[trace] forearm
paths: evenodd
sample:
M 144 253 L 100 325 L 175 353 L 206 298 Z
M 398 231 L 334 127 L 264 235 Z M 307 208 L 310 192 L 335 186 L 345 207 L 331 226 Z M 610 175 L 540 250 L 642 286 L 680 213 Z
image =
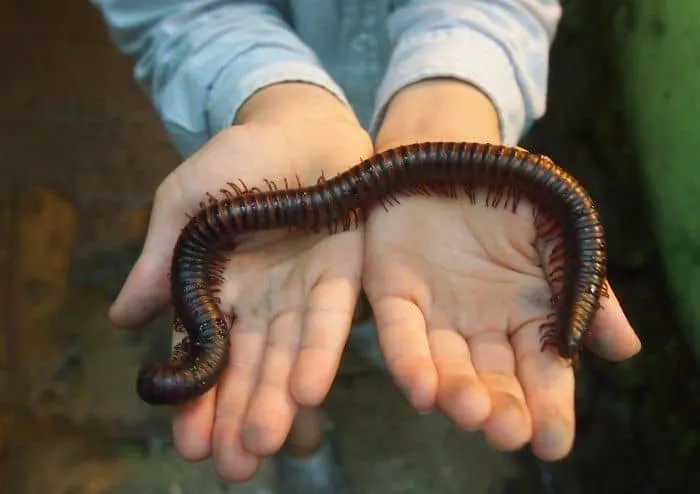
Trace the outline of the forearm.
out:
M 408 86 L 397 93 L 387 106 L 386 114 L 375 141 L 375 147 L 378 152 L 395 146 L 427 140 L 488 142 L 496 144 L 501 142 L 498 113 L 491 100 L 477 88 L 467 83 L 451 79 L 431 79 Z

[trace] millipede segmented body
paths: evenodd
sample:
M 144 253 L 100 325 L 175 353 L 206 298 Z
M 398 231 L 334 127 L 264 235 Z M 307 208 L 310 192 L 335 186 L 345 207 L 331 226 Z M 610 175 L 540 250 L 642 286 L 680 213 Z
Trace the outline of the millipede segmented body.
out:
M 555 244 L 549 255 L 547 278 L 554 293 L 552 318 L 542 325 L 542 345 L 555 347 L 562 358 L 575 359 L 589 330 L 601 296 L 606 296 L 606 252 L 603 228 L 592 198 L 575 179 L 544 156 L 513 147 L 463 142 L 428 142 L 394 148 L 367 159 L 345 172 L 329 179 L 322 178 L 315 186 L 278 189 L 268 181 L 269 191 L 249 190 L 231 184 L 235 192 L 225 191 L 225 198 L 212 201 L 185 225 L 174 249 L 171 273 L 172 300 L 176 314 L 175 327 L 187 331 L 187 337 L 174 353 L 171 361 L 146 365 L 138 375 L 137 390 L 142 400 L 152 404 L 180 404 L 204 393 L 216 383 L 227 361 L 229 349 L 229 331 L 234 319 L 222 313 L 217 296 L 227 252 L 235 249 L 238 234 L 286 227 L 315 233 L 326 227 L 331 231 L 346 230 L 357 224 L 378 204 L 389 205 L 400 194 L 420 194 L 456 197 L 460 188 L 474 204 L 477 189 L 486 187 L 486 206 L 516 209 L 521 196 L 533 203 L 538 237 Z

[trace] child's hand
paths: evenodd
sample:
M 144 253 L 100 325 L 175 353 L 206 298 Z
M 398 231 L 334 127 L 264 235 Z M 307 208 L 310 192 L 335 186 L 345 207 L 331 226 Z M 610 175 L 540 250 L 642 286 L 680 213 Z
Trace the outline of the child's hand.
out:
M 177 449 L 186 459 L 197 460 L 212 455 L 215 468 L 225 479 L 240 480 L 250 477 L 258 467 L 258 457 L 275 452 L 285 440 L 298 405 L 315 406 L 323 400 L 336 373 L 350 326 L 360 286 L 360 273 L 363 250 L 362 229 L 328 236 L 322 227 L 320 235 L 290 234 L 284 230 L 247 236 L 228 262 L 221 294 L 223 310 L 235 308 L 239 318 L 232 329 L 230 363 L 217 386 L 201 398 L 175 411 L 174 432 Z M 119 326 L 135 326 L 158 314 L 169 302 L 168 274 L 173 246 L 188 214 L 196 213 L 207 192 L 222 197 L 217 192 L 229 182 L 241 179 L 249 187 L 265 188 L 264 178 L 283 186 L 286 177 L 290 187 L 297 187 L 296 174 L 304 185 L 315 184 L 322 172 L 329 178 L 347 169 L 372 153 L 370 138 L 329 93 L 310 86 L 295 88 L 291 85 L 269 90 L 262 101 L 254 96 L 247 108 L 244 124 L 224 130 L 168 176 L 157 191 L 145 246 L 109 316 Z M 326 104 L 334 110 L 322 110 Z
M 568 453 L 574 436 L 574 377 L 572 368 L 549 350 L 540 351 L 539 328 L 551 311 L 550 291 L 534 247 L 535 235 L 530 203 L 521 199 L 517 214 L 485 206 L 483 193 L 472 207 L 465 195 L 461 200 L 422 197 L 400 198 L 401 204 L 388 211 L 373 211 L 365 230 L 366 246 L 364 269 L 364 287 L 376 319 L 381 347 L 389 368 L 399 386 L 416 409 L 439 408 L 458 425 L 467 429 L 481 429 L 492 444 L 502 450 L 516 450 L 531 440 L 534 453 L 542 459 L 557 459 Z M 599 354 L 618 361 L 627 358 L 638 352 L 639 344 L 613 293 L 594 320 L 593 329 Z
M 535 455 L 550 461 L 568 454 L 574 437 L 574 375 L 572 369 L 550 351 L 541 352 L 538 329 L 551 311 L 550 292 L 534 248 L 535 233 L 530 204 L 522 199 L 517 213 L 485 207 L 483 193 L 474 207 L 466 200 L 435 197 L 400 197 L 401 204 L 387 211 L 376 207 L 365 226 L 365 257 L 362 282 L 376 319 L 382 352 L 396 381 L 414 407 L 422 410 L 438 407 L 460 427 L 483 431 L 488 440 L 500 450 L 514 450 L 531 441 Z M 499 143 L 498 121 L 492 104 L 478 90 L 460 82 L 435 80 L 411 86 L 395 97 L 378 138 L 376 152 L 402 144 L 433 140 L 490 142 Z M 612 360 L 625 360 L 640 351 L 640 343 L 612 291 L 594 321 L 592 346 L 599 355 Z

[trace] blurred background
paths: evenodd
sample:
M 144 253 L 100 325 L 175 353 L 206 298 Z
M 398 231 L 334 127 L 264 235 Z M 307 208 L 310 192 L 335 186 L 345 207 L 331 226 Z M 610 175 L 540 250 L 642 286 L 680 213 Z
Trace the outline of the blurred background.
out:
M 700 2 L 647 0 L 568 0 L 553 51 L 548 113 L 530 132 L 521 145 L 549 155 L 583 182 L 600 205 L 609 238 L 611 282 L 645 346 L 641 355 L 623 364 L 608 364 L 588 355 L 577 381 L 577 440 L 571 457 L 554 465 L 537 462 L 527 450 L 507 455 L 492 450 L 479 435 L 460 432 L 439 415 L 417 416 L 410 410 L 378 366 L 349 351 L 326 405 L 339 427 L 341 449 L 361 493 L 517 494 L 534 493 L 700 493 L 700 220 L 697 212 L 700 206 L 700 130 L 696 121 L 700 103 Z M 179 160 L 146 98 L 133 80 L 130 62 L 109 41 L 101 18 L 86 0 L 10 2 L 0 3 L 0 464 L 0 491 L 14 494 L 231 493 L 274 493 L 269 463 L 247 484 L 229 486 L 216 477 L 208 462 L 187 465 L 172 451 L 169 412 L 144 406 L 134 393 L 134 377 L 141 362 L 167 354 L 170 320 L 166 316 L 140 331 L 126 332 L 114 329 L 104 315 L 141 248 L 154 189 Z

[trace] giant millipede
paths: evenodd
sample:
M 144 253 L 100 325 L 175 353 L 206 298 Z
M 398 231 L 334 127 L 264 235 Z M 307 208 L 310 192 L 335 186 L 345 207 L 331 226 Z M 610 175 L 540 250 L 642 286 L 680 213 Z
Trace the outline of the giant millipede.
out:
M 514 147 L 466 142 L 425 142 L 390 149 L 366 159 L 347 171 L 329 179 L 322 177 L 316 185 L 296 188 L 278 188 L 270 181 L 268 192 L 234 185 L 222 200 L 211 199 L 184 227 L 174 248 L 171 271 L 171 292 L 175 315 L 174 328 L 186 331 L 188 337 L 175 349 L 171 361 L 147 364 L 140 370 L 137 381 L 137 391 L 142 400 L 151 404 L 181 404 L 205 392 L 216 383 L 227 361 L 229 350 L 229 331 L 234 320 L 222 312 L 217 296 L 227 252 L 235 249 L 237 234 L 285 227 L 312 232 L 328 227 L 330 231 L 346 230 L 366 217 L 371 209 L 380 203 L 386 206 L 400 194 L 417 193 L 457 197 L 456 192 L 460 187 L 474 204 L 477 188 L 487 187 L 486 206 L 517 208 L 520 197 L 526 197 L 533 204 L 538 238 L 557 242 L 549 255 L 547 279 L 553 291 L 553 314 L 541 329 L 542 349 L 552 345 L 563 358 L 575 360 L 588 333 L 601 296 L 607 296 L 605 238 L 599 214 L 589 194 L 575 179 L 545 156 Z

